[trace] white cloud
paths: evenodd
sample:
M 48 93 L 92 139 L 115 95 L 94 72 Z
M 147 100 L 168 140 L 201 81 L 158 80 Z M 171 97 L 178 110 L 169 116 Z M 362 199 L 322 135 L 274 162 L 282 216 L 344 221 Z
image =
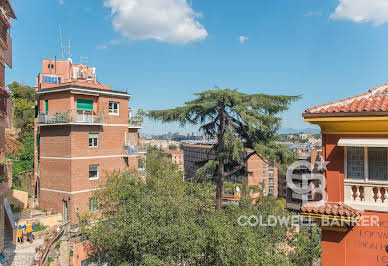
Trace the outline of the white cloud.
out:
M 322 16 L 322 11 L 310 11 L 308 12 L 303 16 L 309 17 L 312 16 Z
M 197 19 L 201 17 L 200 13 L 195 12 L 186 0 L 105 0 L 104 6 L 112 9 L 113 23 L 114 29 L 120 32 L 130 40 L 144 40 L 153 39 L 163 42 L 176 43 L 180 43 L 184 44 L 189 42 L 201 40 L 206 38 L 208 34 L 203 25 L 199 23 Z
M 388 22 L 388 0 L 340 0 L 340 3 L 330 17 L 333 19 L 346 19 L 351 20 L 358 23 L 367 22 L 372 22 L 376 25 L 380 25 Z
M 103 50 L 108 48 L 108 46 L 106 45 L 97 45 L 96 48 L 98 50 Z
M 248 39 L 248 37 L 244 36 L 240 36 L 239 39 L 240 43 L 242 43 L 242 44 L 246 42 Z
M 60 5 L 64 5 L 64 0 L 58 0 L 58 2 Z

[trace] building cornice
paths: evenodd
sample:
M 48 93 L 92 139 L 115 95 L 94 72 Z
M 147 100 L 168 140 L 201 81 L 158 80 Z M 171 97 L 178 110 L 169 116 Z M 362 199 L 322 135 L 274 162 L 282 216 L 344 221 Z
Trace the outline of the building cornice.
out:
M 91 93 L 97 96 L 96 94 L 110 95 L 124 97 L 131 98 L 131 94 L 120 92 L 107 90 L 88 88 L 84 88 L 72 86 L 67 87 L 53 88 L 52 88 L 40 90 L 35 93 L 38 95 L 45 94 L 49 93 L 65 91 L 70 91 L 70 93 L 76 92 L 81 93 Z

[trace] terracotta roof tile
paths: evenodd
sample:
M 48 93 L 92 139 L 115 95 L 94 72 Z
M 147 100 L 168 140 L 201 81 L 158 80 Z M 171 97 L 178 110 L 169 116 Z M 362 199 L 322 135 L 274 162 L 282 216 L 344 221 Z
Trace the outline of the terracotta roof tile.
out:
M 310 114 L 327 113 L 349 113 L 372 112 L 383 112 L 387 111 L 388 107 L 388 83 L 371 89 L 366 93 L 348 98 L 330 103 L 313 107 L 306 110 L 305 112 Z
M 301 207 L 302 212 L 308 213 L 319 214 L 327 215 L 342 216 L 348 217 L 357 218 L 361 217 L 362 213 L 359 211 L 349 206 L 342 203 L 326 203 L 323 205 L 318 206 L 310 203 L 307 203 Z
M 10 95 L 9 91 L 4 87 L 0 87 L 0 92 L 1 92 L 6 95 Z

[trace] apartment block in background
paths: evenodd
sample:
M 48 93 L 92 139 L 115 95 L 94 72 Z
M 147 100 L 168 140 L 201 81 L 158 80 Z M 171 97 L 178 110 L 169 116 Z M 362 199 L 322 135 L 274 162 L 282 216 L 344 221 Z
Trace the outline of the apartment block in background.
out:
M 323 172 L 319 165 L 322 161 L 322 156 L 321 151 L 314 150 L 313 149 L 309 155 L 303 155 L 298 157 L 298 161 L 300 162 L 300 167 L 296 168 L 293 172 L 292 178 L 292 182 L 296 187 L 301 188 L 304 181 L 306 186 L 311 187 L 311 191 L 309 193 L 303 194 L 293 190 L 288 186 L 287 180 L 285 175 L 279 176 L 279 193 L 278 197 L 286 199 L 286 208 L 291 211 L 300 212 L 303 203 L 312 202 L 316 202 L 322 200 L 322 195 L 316 191 L 321 187 L 321 182 L 315 178 L 315 174 L 320 174 L 321 176 Z
M 52 208 L 55 212 L 63 214 L 65 220 L 69 219 L 73 224 L 78 222 L 76 214 L 88 211 L 95 211 L 98 207 L 98 203 L 92 196 L 93 192 L 104 179 L 105 173 L 116 169 L 137 168 L 138 164 L 138 129 L 142 126 L 138 124 L 134 125 L 129 123 L 132 109 L 128 108 L 131 95 L 122 91 L 112 90 L 110 86 L 101 84 L 97 81 L 95 70 L 87 65 L 72 64 L 71 60 L 49 60 L 42 60 L 42 72 L 37 76 L 36 99 L 36 127 L 35 174 L 40 208 L 45 209 Z
M 179 169 L 183 171 L 184 171 L 184 155 L 182 150 L 175 150 L 165 149 L 162 151 L 170 157 L 172 162 L 178 165 Z
M 258 155 L 252 155 L 248 160 L 246 164 L 247 169 L 249 173 L 248 176 L 248 186 L 261 186 L 261 184 L 264 184 L 264 195 L 271 195 L 277 198 L 278 192 L 278 169 L 270 165 L 266 162 L 261 159 Z M 183 144 L 182 147 L 184 154 L 184 160 L 185 178 L 189 180 L 194 176 L 198 168 L 197 163 L 203 161 L 211 159 L 215 159 L 215 157 L 211 150 L 213 146 L 205 144 Z M 228 181 L 235 182 L 242 182 L 241 178 L 233 178 Z M 246 151 L 244 157 L 250 151 Z

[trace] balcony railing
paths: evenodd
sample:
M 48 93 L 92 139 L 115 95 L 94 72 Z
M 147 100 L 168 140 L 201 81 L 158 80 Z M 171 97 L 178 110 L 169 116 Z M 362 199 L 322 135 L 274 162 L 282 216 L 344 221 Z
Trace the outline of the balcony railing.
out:
M 74 123 L 84 123 L 101 124 L 104 122 L 104 118 L 102 114 L 95 114 L 94 112 L 86 111 L 70 111 L 62 113 L 58 112 L 54 114 L 41 114 L 43 113 L 38 114 L 38 124 L 43 125 L 55 124 Z
M 142 127 L 143 119 L 142 117 L 136 117 L 138 116 L 134 117 L 128 119 L 128 123 L 130 127 Z
M 344 199 L 345 203 L 357 209 L 363 210 L 380 211 L 388 211 L 388 181 L 375 181 L 353 180 L 345 179 L 344 188 Z
M 138 154 L 139 150 L 138 151 L 138 146 L 129 144 L 130 143 L 124 143 L 124 153 L 127 155 L 134 155 Z

